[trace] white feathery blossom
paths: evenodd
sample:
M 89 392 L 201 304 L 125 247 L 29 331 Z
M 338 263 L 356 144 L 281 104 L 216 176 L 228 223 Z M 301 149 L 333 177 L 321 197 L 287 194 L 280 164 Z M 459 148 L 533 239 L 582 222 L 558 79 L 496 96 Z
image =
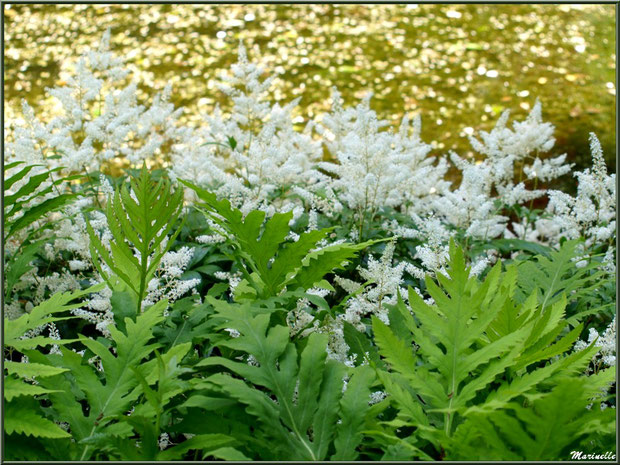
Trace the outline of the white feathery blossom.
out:
M 538 181 L 549 181 L 569 172 L 573 165 L 565 164 L 566 154 L 553 158 L 540 159 L 540 155 L 550 151 L 556 142 L 553 136 L 554 125 L 542 121 L 542 108 L 538 98 L 533 108 L 524 121 L 514 121 L 512 130 L 507 127 L 510 112 L 506 111 L 501 115 L 493 130 L 489 132 L 480 131 L 480 140 L 470 135 L 470 143 L 475 150 L 486 157 L 483 163 L 489 168 L 490 185 L 496 189 L 503 203 L 510 206 L 527 202 L 545 195 L 545 190 L 536 188 Z M 526 189 L 524 182 L 523 175 L 530 180 L 534 180 L 535 188 L 531 190 Z M 519 179 L 515 182 L 516 170 L 520 171 Z
M 360 330 L 366 329 L 361 319 L 370 315 L 374 315 L 386 324 L 389 324 L 387 305 L 392 305 L 396 304 L 399 292 L 406 300 L 406 290 L 400 287 L 403 282 L 403 274 L 407 265 L 405 261 L 396 265 L 392 264 L 395 242 L 391 241 L 386 246 L 379 261 L 370 255 L 367 266 L 357 268 L 364 281 L 370 283 L 363 292 L 351 298 L 347 301 L 345 313 L 342 318 Z M 352 293 L 359 289 L 362 285 L 346 279 L 336 277 L 336 282 L 348 292 Z
M 590 144 L 593 160 L 593 167 L 574 174 L 578 181 L 577 195 L 573 197 L 563 192 L 553 190 L 549 192 L 549 203 L 547 209 L 552 216 L 551 221 L 555 227 L 556 240 L 563 236 L 569 239 L 584 237 L 586 241 L 586 248 L 601 244 L 610 243 L 615 234 L 616 228 L 616 174 L 608 175 L 600 143 L 593 132 L 590 136 Z
M 225 271 L 218 271 L 213 274 L 218 279 L 228 281 L 231 295 L 235 294 L 234 293 L 236 288 L 242 280 L 242 274 L 240 271 L 233 273 Z
M 492 195 L 492 169 L 486 164 L 469 162 L 464 160 L 454 153 L 451 153 L 451 160 L 462 171 L 462 179 L 459 188 L 445 193 L 441 196 L 436 198 L 433 203 L 433 208 L 436 214 L 443 219 L 446 223 L 465 230 L 467 236 L 480 239 L 489 239 L 499 236 L 504 232 L 507 218 L 498 214 L 494 199 Z
M 315 321 L 314 316 L 309 311 L 309 301 L 306 299 L 300 299 L 295 309 L 290 311 L 287 315 L 287 324 L 291 332 L 292 336 L 299 334 L 305 336 L 315 328 L 313 325 Z
M 370 396 L 369 405 L 373 405 L 380 402 L 386 398 L 388 394 L 384 391 L 373 391 Z
M 30 163 L 43 162 L 49 167 L 63 167 L 65 172 L 98 171 L 103 163 L 114 158 L 124 158 L 135 164 L 162 154 L 159 149 L 165 141 L 174 138 L 176 120 L 181 112 L 168 102 L 171 88 L 166 88 L 162 94 L 157 95 L 149 107 L 138 104 L 136 83 L 126 83 L 129 72 L 123 68 L 123 60 L 112 53 L 109 46 L 110 30 L 103 35 L 99 48 L 83 55 L 76 64 L 73 74 L 68 77 L 65 85 L 47 91 L 58 101 L 60 114 L 45 124 L 36 118 L 32 109 L 24 102 L 22 111 L 27 125 L 14 128 L 13 141 L 8 142 L 6 147 L 7 161 L 22 160 Z
M 231 114 L 225 117 L 217 107 L 212 115 L 206 117 L 206 126 L 197 129 L 183 128 L 180 132 L 180 142 L 173 146 L 171 176 L 187 179 L 216 193 L 219 198 L 226 198 L 246 214 L 253 209 L 261 209 L 272 215 L 276 210 L 272 202 L 278 203 L 276 211 L 287 211 L 293 208 L 283 195 L 276 198 L 275 193 L 281 190 L 287 191 L 295 186 L 304 189 L 318 180 L 322 176 L 313 168 L 322 156 L 321 144 L 311 138 L 312 124 L 308 125 L 302 133 L 294 129 L 292 113 L 299 100 L 293 101 L 283 107 L 276 103 L 271 106 L 266 97 L 275 76 L 260 80 L 265 69 L 248 61 L 244 45 L 240 44 L 238 62 L 232 66 L 232 76 L 224 75 L 220 89 L 229 96 L 233 103 Z
M 439 217 L 431 216 L 422 218 L 414 214 L 413 219 L 419 229 L 410 231 L 410 237 L 420 239 L 423 243 L 416 247 L 415 258 L 421 261 L 422 269 L 412 264 L 408 264 L 406 268 L 409 273 L 419 279 L 423 279 L 427 273 L 434 275 L 438 273 L 447 274 L 445 267 L 449 258 L 449 241 L 453 233 L 447 229 L 445 224 Z
M 173 444 L 170 440 L 168 433 L 164 433 L 166 432 L 160 434 L 158 441 L 158 446 L 160 450 L 164 450 Z
M 166 298 L 170 304 L 177 300 L 200 284 L 200 279 L 196 278 L 192 279 L 181 279 L 182 276 L 190 262 L 194 253 L 194 249 L 187 247 L 183 247 L 177 251 L 168 251 L 163 256 L 156 273 L 156 277 L 152 278 L 147 287 L 147 294 L 142 303 L 145 306 L 152 305 L 161 300 Z
M 317 126 L 317 132 L 324 137 L 325 143 L 335 162 L 321 162 L 318 166 L 334 176 L 328 183 L 342 203 L 361 214 L 369 214 L 371 218 L 381 207 L 409 206 L 417 211 L 423 211 L 431 198 L 444 191 L 449 184 L 443 179 L 447 171 L 447 163 L 441 158 L 436 165 L 434 158 L 427 156 L 432 147 L 420 139 L 421 124 L 419 118 L 415 119 L 411 128 L 408 117 L 404 117 L 398 131 L 386 130 L 388 122 L 377 118 L 375 111 L 370 109 L 370 93 L 356 108 L 344 108 L 340 93 L 334 88 L 332 94 L 333 105 L 331 113 L 324 116 L 321 126 Z
M 480 255 L 475 259 L 471 265 L 470 270 L 470 276 L 479 276 L 485 269 L 491 265 L 497 260 L 498 252 L 497 250 L 492 249 L 490 250 L 486 250 L 484 254 Z
M 588 336 L 588 341 L 578 340 L 574 346 L 574 351 L 581 351 L 593 343 L 600 349 L 593 357 L 592 364 L 596 372 L 605 367 L 614 367 L 616 364 L 616 345 L 617 341 L 616 334 L 616 318 L 615 315 L 611 322 L 601 335 L 594 328 L 590 328 Z M 588 371 L 593 369 L 589 366 Z
M 540 101 L 536 100 L 534 107 L 526 119 L 521 122 L 513 122 L 513 130 L 507 127 L 510 114 L 508 110 L 502 113 L 494 128 L 491 132 L 481 131 L 480 135 L 482 142 L 473 137 L 469 138 L 473 147 L 479 152 L 492 159 L 496 158 L 500 159 L 509 156 L 516 160 L 524 159 L 533 152 L 546 152 L 553 148 L 556 139 L 553 137 L 554 125 L 542 122 L 542 111 Z
M 349 367 L 355 366 L 356 356 L 347 355 L 350 349 L 344 338 L 343 325 L 343 320 L 340 316 L 336 319 L 328 317 L 321 327 L 317 328 L 317 331 L 328 335 L 327 356 L 330 359 L 338 361 Z

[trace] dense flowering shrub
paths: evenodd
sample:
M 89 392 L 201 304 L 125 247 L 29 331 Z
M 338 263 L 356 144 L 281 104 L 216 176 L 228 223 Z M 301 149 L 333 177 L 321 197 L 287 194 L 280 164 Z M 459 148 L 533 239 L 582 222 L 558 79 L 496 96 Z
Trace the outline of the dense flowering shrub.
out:
M 421 119 L 404 117 L 398 129 L 379 119 L 368 95 L 358 106 L 346 108 L 336 88 L 332 94 L 332 111 L 298 131 L 292 122 L 297 100 L 283 106 L 268 99 L 272 79 L 239 48 L 239 60 L 222 79 L 221 89 L 233 102 L 229 115 L 217 109 L 199 127 L 184 126 L 169 99 L 169 86 L 149 104 L 139 103 L 134 82 L 110 49 L 108 33 L 98 48 L 79 59 L 73 78 L 49 93 L 59 101 L 58 116 L 45 123 L 24 103 L 24 124 L 13 127 L 5 144 L 4 243 L 5 390 L 7 449 L 11 459 L 97 460 L 248 459 L 277 460 L 564 459 L 571 450 L 609 450 L 615 436 L 615 288 L 616 176 L 608 173 L 596 135 L 590 137 L 593 167 L 576 173 L 576 196 L 547 188 L 548 182 L 572 172 L 565 155 L 554 155 L 553 125 L 542 120 L 542 105 L 538 100 L 526 120 L 509 123 L 509 112 L 502 114 L 493 130 L 470 138 L 476 157 L 436 156 L 422 139 Z M 566 429 L 545 437 L 559 415 Z M 546 448 L 527 446 L 544 438 Z

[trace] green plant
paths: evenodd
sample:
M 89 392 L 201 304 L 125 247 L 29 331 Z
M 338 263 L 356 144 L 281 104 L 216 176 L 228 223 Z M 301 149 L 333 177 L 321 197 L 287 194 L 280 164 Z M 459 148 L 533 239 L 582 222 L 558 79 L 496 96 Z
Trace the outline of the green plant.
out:
M 590 301 L 593 293 L 602 286 L 615 280 L 600 268 L 600 264 L 592 260 L 584 261 L 583 266 L 577 266 L 577 262 L 581 261 L 578 251 L 579 240 L 564 241 L 559 250 L 552 251 L 547 255 L 537 255 L 532 259 L 518 262 L 519 271 L 518 278 L 517 298 L 523 300 L 536 291 L 539 297 L 539 302 L 542 307 L 546 307 L 555 303 L 564 296 L 576 303 L 568 321 L 573 326 L 588 315 L 604 310 L 595 304 L 599 303 L 594 301 L 592 305 L 586 306 L 584 301 Z
M 52 406 L 50 415 L 59 421 L 67 421 L 74 442 L 66 445 L 66 454 L 76 460 L 89 460 L 94 452 L 93 448 L 83 441 L 100 435 L 121 436 L 129 433 L 127 425 L 113 421 L 119 415 L 127 412 L 140 393 L 140 383 L 131 369 L 143 363 L 145 358 L 149 357 L 159 345 L 152 343 L 152 328 L 163 319 L 163 312 L 166 302 L 162 301 L 138 316 L 135 322 L 126 318 L 126 334 L 111 325 L 110 329 L 111 342 L 105 339 L 96 340 L 85 337 L 80 337 L 80 342 L 89 352 L 89 356 L 79 354 L 69 349 L 61 348 L 61 355 L 30 353 L 29 358 L 36 362 L 63 369 L 68 372 L 41 380 L 40 384 L 46 388 L 59 391 L 49 395 Z M 100 360 L 102 370 L 100 371 L 85 362 L 93 356 Z
M 146 457 L 153 460 L 179 459 L 190 450 L 215 449 L 233 444 L 235 440 L 221 435 L 204 435 L 162 452 L 158 448 L 159 435 L 165 427 L 172 422 L 170 401 L 185 391 L 189 385 L 182 377 L 189 369 L 180 366 L 180 362 L 190 349 L 191 343 L 177 344 L 161 355 L 157 351 L 159 344 L 153 341 L 153 328 L 163 320 L 163 311 L 168 302 L 162 300 L 139 315 L 135 321 L 125 318 L 125 332 L 110 326 L 111 341 L 82 337 L 78 340 L 86 349 L 84 356 L 65 348 L 60 349 L 61 354 L 28 353 L 32 360 L 46 370 L 55 371 L 40 381 L 40 386 L 46 390 L 51 405 L 46 412 L 53 420 L 67 422 L 69 434 L 65 433 L 63 443 L 43 443 L 49 453 L 66 459 L 87 460 L 98 457 L 103 453 L 121 460 L 133 460 Z M 100 361 L 100 370 L 84 362 L 93 356 Z
M 45 417 L 40 406 L 39 396 L 44 396 L 61 391 L 41 385 L 41 380 L 67 372 L 67 368 L 51 366 L 39 363 L 22 363 L 14 361 L 18 353 L 29 351 L 37 348 L 74 342 L 70 340 L 58 340 L 40 335 L 29 337 L 28 333 L 51 323 L 73 318 L 72 316 L 55 316 L 82 306 L 82 303 L 70 303 L 90 293 L 99 291 L 104 285 L 98 285 L 82 291 L 55 294 L 25 314 L 14 320 L 4 319 L 4 352 L 8 359 L 4 363 L 5 370 L 4 379 L 4 422 L 7 441 L 7 456 L 16 459 L 32 459 L 25 437 L 59 439 L 71 436 L 56 424 Z M 35 379 L 40 384 L 32 384 Z
M 74 198 L 75 194 L 62 193 L 58 190 L 62 185 L 76 177 L 61 177 L 54 179 L 52 174 L 58 172 L 61 168 L 46 170 L 34 175 L 30 175 L 31 171 L 42 165 L 32 164 L 26 165 L 10 176 L 9 171 L 26 163 L 18 161 L 4 165 L 4 187 L 5 193 L 3 197 L 4 213 L 3 217 L 4 225 L 4 245 L 9 240 L 14 239 L 21 233 L 25 234 L 16 250 L 5 261 L 5 282 L 4 297 L 6 301 L 10 300 L 14 286 L 25 273 L 32 269 L 31 263 L 45 241 L 34 240 L 41 227 L 27 231 L 30 226 L 50 213 L 59 210 Z M 13 193 L 6 195 L 7 191 L 24 179 L 28 180 Z M 44 198 L 52 192 L 57 193 L 53 197 Z
M 435 304 L 429 305 L 410 289 L 409 296 L 411 311 L 400 301 L 398 307 L 400 325 L 390 326 L 373 317 L 373 333 L 380 354 L 391 368 L 389 372 L 377 368 L 378 376 L 398 409 L 398 415 L 393 421 L 382 424 L 389 427 L 409 425 L 417 432 L 410 438 L 401 438 L 378 426 L 375 433 L 392 445 L 399 445 L 411 456 L 423 456 L 417 450 L 418 444 L 434 447 L 437 453 L 447 448 L 456 429 L 471 416 L 490 415 L 503 411 L 519 400 L 537 398 L 535 392 L 542 392 L 565 379 L 579 379 L 596 349 L 593 345 L 580 352 L 567 354 L 582 330 L 581 325 L 567 332 L 568 323 L 564 318 L 566 300 L 561 298 L 552 305 L 544 307 L 539 303 L 535 292 L 522 303 L 515 299 L 517 283 L 517 270 L 513 265 L 503 274 L 499 263 L 492 269 L 482 283 L 470 276 L 462 252 L 452 243 L 448 276 L 437 275 L 440 286 L 428 277 L 426 281 L 427 289 Z
M 554 460 L 558 458 L 569 458 L 572 450 L 592 450 L 593 446 L 598 450 L 614 450 L 616 425 L 614 409 L 600 410 L 600 400 L 590 407 L 586 408 L 592 402 L 591 398 L 597 395 L 597 389 L 613 380 L 613 373 L 608 372 L 597 381 L 592 377 L 571 378 L 560 381 L 549 393 L 533 396 L 531 403 L 510 402 L 506 409 L 498 410 L 488 414 L 474 413 L 456 431 L 450 446 L 450 454 L 452 459 L 507 460 Z
M 354 257 L 356 253 L 374 242 L 370 241 L 359 244 L 341 243 L 316 249 L 320 241 L 326 238 L 332 229 L 314 230 L 301 234 L 296 242 L 286 241 L 291 231 L 289 224 L 293 217 L 293 212 L 277 213 L 265 222 L 265 212 L 258 210 L 252 211 L 244 218 L 241 211 L 232 207 L 227 199 L 217 200 L 216 195 L 185 181 L 180 181 L 194 190 L 202 202 L 198 205 L 212 221 L 219 225 L 228 236 L 235 248 L 234 258 L 245 279 L 238 287 L 240 291 L 235 294 L 236 299 L 265 299 L 279 295 L 284 288 L 290 291 L 306 290 L 316 285 L 324 276 Z
M 232 307 L 218 309 L 219 328 L 235 329 L 240 336 L 220 341 L 217 345 L 254 358 L 252 364 L 237 361 L 233 358 L 209 357 L 198 363 L 195 368 L 222 366 L 241 378 L 233 377 L 225 373 L 217 373 L 194 382 L 194 389 L 202 407 L 213 411 L 227 406 L 222 399 L 231 399 L 241 404 L 253 425 L 251 438 L 246 446 L 250 455 L 253 450 L 261 450 L 261 459 L 282 460 L 354 460 L 358 457 L 357 448 L 361 443 L 365 417 L 369 410 L 370 386 L 375 376 L 369 367 L 361 367 L 348 371 L 342 364 L 326 359 L 327 336 L 315 333 L 305 340 L 305 346 L 298 357 L 297 346 L 290 341 L 288 328 L 281 326 L 269 327 L 270 314 L 254 316 L 250 311 Z M 348 374 L 349 380 L 343 394 L 343 378 Z
M 131 192 L 125 183 L 115 191 L 115 195 L 108 202 L 106 210 L 107 223 L 112 235 L 109 252 L 88 221 L 87 227 L 90 238 L 91 255 L 98 271 L 113 289 L 118 288 L 117 277 L 132 291 L 137 303 L 137 313 L 141 312 L 143 300 L 147 293 L 147 286 L 157 269 L 165 253 L 169 250 L 180 231 L 180 226 L 168 239 L 168 234 L 174 226 L 181 213 L 183 204 L 183 189 L 172 190 L 169 179 L 161 178 L 156 184 L 144 164 L 139 176 L 130 179 Z M 115 276 L 108 275 L 101 266 L 101 260 L 108 266 Z

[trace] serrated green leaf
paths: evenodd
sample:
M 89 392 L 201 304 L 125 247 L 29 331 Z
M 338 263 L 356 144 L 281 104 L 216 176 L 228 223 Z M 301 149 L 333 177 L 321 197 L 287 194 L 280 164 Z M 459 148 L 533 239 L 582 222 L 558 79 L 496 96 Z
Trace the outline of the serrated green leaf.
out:
M 10 401 L 19 396 L 33 396 L 56 392 L 60 391 L 46 389 L 39 386 L 27 383 L 22 380 L 19 380 L 13 377 L 4 377 L 4 396 L 6 401 Z
M 47 438 L 71 438 L 70 434 L 63 430 L 56 424 L 33 411 L 30 406 L 21 404 L 15 401 L 5 403 L 4 428 L 5 434 L 9 434 L 16 433 L 34 437 Z

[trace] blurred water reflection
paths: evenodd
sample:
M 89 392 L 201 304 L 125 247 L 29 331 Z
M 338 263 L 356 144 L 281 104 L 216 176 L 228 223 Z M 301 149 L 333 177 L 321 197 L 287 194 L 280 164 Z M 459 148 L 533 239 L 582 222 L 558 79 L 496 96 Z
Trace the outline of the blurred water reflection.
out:
M 236 60 L 236 47 L 241 39 L 250 50 L 250 58 L 258 57 L 271 71 L 279 74 L 273 98 L 284 101 L 303 96 L 296 121 L 302 126 L 306 120 L 329 108 L 329 87 L 338 85 L 347 103 L 354 103 L 369 90 L 374 91 L 373 106 L 383 118 L 398 120 L 404 112 L 422 113 L 424 140 L 437 140 L 436 153 L 444 153 L 451 148 L 464 155 L 471 149 L 465 136 L 474 129 L 490 129 L 500 112 L 509 107 L 517 118 L 526 115 L 537 97 L 541 98 L 545 119 L 556 124 L 557 152 L 566 152 L 581 167 L 589 164 L 588 133 L 594 130 L 600 138 L 611 170 L 615 171 L 615 5 L 164 5 L 32 5 L 5 5 L 5 91 L 7 123 L 17 114 L 22 97 L 39 111 L 52 112 L 50 102 L 45 99 L 44 88 L 62 83 L 61 65 L 97 43 L 105 28 L 112 28 L 112 46 L 134 70 L 143 92 L 162 88 L 168 81 L 174 85 L 173 102 L 187 107 L 186 118 L 197 122 L 200 114 L 211 110 L 217 102 L 226 110 L 228 103 L 215 86 L 216 75 Z

